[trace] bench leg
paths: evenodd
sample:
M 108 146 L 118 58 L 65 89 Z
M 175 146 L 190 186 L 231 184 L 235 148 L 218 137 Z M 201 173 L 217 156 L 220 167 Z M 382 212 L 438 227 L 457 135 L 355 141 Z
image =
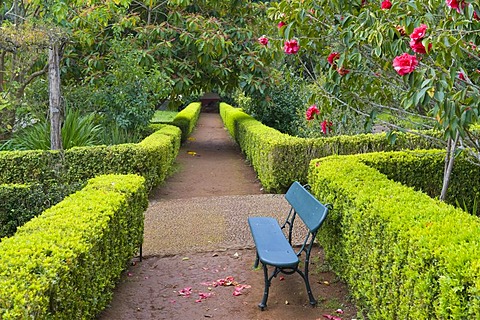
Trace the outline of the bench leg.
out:
M 316 301 L 313 295 L 309 281 L 308 274 L 308 268 L 304 274 L 301 270 L 297 269 L 296 271 L 300 274 L 303 279 L 305 283 L 307 292 L 309 299 L 310 304 L 313 306 L 315 306 L 317 302 Z
M 254 264 L 254 269 L 258 268 L 259 262 L 259 258 L 258 253 L 257 251 L 256 258 Z
M 269 289 L 271 281 L 269 278 L 268 273 L 267 265 L 266 265 L 263 263 L 262 262 L 264 273 L 264 280 L 265 284 L 263 297 L 261 302 L 258 306 L 263 312 L 266 307 L 266 306 L 268 298 Z

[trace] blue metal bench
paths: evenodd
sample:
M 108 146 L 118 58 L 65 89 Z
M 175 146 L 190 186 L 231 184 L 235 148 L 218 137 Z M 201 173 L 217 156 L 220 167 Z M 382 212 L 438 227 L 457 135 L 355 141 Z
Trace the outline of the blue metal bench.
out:
M 311 305 L 315 305 L 316 301 L 312 293 L 308 276 L 310 255 L 317 232 L 327 215 L 328 211 L 328 206 L 323 205 L 315 198 L 301 185 L 295 181 L 288 190 L 285 197 L 291 206 L 290 211 L 283 225 L 281 227 L 275 218 L 269 217 L 249 217 L 248 221 L 256 248 L 257 254 L 254 267 L 258 267 L 259 261 L 263 265 L 265 284 L 262 302 L 258 305 L 263 312 L 266 307 L 271 280 L 280 273 L 289 275 L 297 272 L 303 278 Z M 293 248 L 292 241 L 292 235 L 295 219 L 298 214 L 308 230 L 301 246 L 297 251 Z M 299 267 L 301 254 L 305 252 L 304 267 L 303 272 Z M 268 266 L 274 267 L 270 275 L 268 273 Z M 285 228 L 287 235 L 282 232 Z

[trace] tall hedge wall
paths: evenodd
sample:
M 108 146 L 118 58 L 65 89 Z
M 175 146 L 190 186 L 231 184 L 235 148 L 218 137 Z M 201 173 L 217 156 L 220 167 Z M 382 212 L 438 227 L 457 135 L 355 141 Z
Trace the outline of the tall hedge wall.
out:
M 314 195 L 324 203 L 332 203 L 334 208 L 320 230 L 319 241 L 324 248 L 328 259 L 336 272 L 346 280 L 358 304 L 369 319 L 480 319 L 480 222 L 478 218 L 433 199 L 422 193 L 388 179 L 385 175 L 363 163 L 355 156 L 332 156 L 326 158 L 313 160 L 310 165 L 309 181 Z
M 92 318 L 107 305 L 111 298 L 114 285 L 120 274 L 139 247 L 143 238 L 143 213 L 147 206 L 148 202 L 144 178 L 136 175 L 109 175 L 97 177 L 89 181 L 87 186 L 30 221 L 17 230 L 14 236 L 3 240 L 0 244 L 0 319 L 85 319 Z
M 157 130 L 138 144 L 125 144 L 109 146 L 81 147 L 72 148 L 63 152 L 53 151 L 18 151 L 12 152 L 6 151 L 0 152 L 0 183 L 9 184 L 24 184 L 51 181 L 59 181 L 67 184 L 80 182 L 101 174 L 118 173 L 122 174 L 133 173 L 138 174 L 146 178 L 147 188 L 150 189 L 164 179 L 169 168 L 177 155 L 180 145 L 181 131 L 177 127 L 166 125 L 154 125 Z
M 432 143 L 417 135 L 409 134 L 399 134 L 395 144 L 391 145 L 386 138 L 386 134 L 367 134 L 352 136 L 341 136 L 313 139 L 306 139 L 289 136 L 262 124 L 239 109 L 224 103 L 220 103 L 220 114 L 225 125 L 230 134 L 237 142 L 247 158 L 252 164 L 265 190 L 276 192 L 284 192 L 294 181 L 307 182 L 308 162 L 315 158 L 327 156 L 334 154 L 353 154 L 369 152 L 421 148 L 433 148 Z

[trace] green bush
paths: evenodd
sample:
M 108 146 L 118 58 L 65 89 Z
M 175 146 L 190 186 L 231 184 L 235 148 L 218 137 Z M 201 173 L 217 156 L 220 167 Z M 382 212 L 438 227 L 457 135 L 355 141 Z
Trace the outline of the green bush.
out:
M 181 133 L 178 128 L 166 125 L 157 125 L 153 133 L 138 144 L 126 144 L 109 146 L 77 147 L 66 150 L 62 153 L 55 151 L 28 151 L 0 152 L 0 183 L 9 183 L 26 184 L 34 182 L 53 181 L 60 181 L 69 184 L 82 182 L 97 175 L 115 173 L 124 174 L 133 173 L 145 176 L 148 190 L 164 179 L 179 150 Z
M 59 202 L 67 195 L 79 189 L 82 186 L 77 184 L 68 186 L 61 185 L 54 182 L 50 182 L 43 185 L 38 184 L 28 185 L 0 185 L 0 216 L 0 238 L 10 236 L 14 234 L 17 228 L 30 220 L 42 212 L 46 209 Z
M 363 313 L 370 319 L 480 319 L 480 222 L 478 218 L 433 199 L 422 193 L 388 179 L 385 175 L 363 163 L 358 156 L 333 156 L 314 160 L 310 164 L 309 182 L 314 195 L 323 202 L 332 203 L 334 208 L 320 230 L 319 241 L 325 249 L 327 259 L 337 273 L 348 283 L 350 291 Z
M 441 150 L 415 150 L 413 151 L 374 153 L 370 154 L 359 155 L 358 159 L 369 166 L 378 170 L 390 179 L 424 192 L 433 198 L 437 197 L 441 194 L 443 178 L 445 151 Z M 455 160 L 447 194 L 446 202 L 452 205 L 461 205 L 462 209 L 466 209 L 473 214 L 480 215 L 479 211 L 473 212 L 475 205 L 480 199 L 480 180 L 475 178 L 480 176 L 480 167 L 472 164 L 465 154 L 460 154 Z
M 83 319 L 92 318 L 107 305 L 112 296 L 112 290 L 122 271 L 138 249 L 143 237 L 143 213 L 147 206 L 148 202 L 144 178 L 135 175 L 117 176 L 111 175 L 97 177 L 89 181 L 86 187 L 72 195 L 19 228 L 14 236 L 4 239 L 0 244 L 0 318 L 4 320 L 13 319 Z
M 221 102 L 220 107 L 220 114 L 227 129 L 253 166 L 264 189 L 268 191 L 283 192 L 295 181 L 306 182 L 309 161 L 315 158 L 327 156 L 334 154 L 348 154 L 365 153 L 374 151 L 395 150 L 414 148 L 432 148 L 432 143 L 417 135 L 399 133 L 395 144 L 390 144 L 385 133 L 377 134 L 367 134 L 351 136 L 339 136 L 311 139 L 307 139 L 290 136 L 262 124 L 239 109 Z
M 171 124 L 180 128 L 182 132 L 182 142 L 187 140 L 188 136 L 191 134 L 197 123 L 200 114 L 201 108 L 201 103 L 195 102 L 196 103 L 191 103 L 177 114 L 171 123 Z

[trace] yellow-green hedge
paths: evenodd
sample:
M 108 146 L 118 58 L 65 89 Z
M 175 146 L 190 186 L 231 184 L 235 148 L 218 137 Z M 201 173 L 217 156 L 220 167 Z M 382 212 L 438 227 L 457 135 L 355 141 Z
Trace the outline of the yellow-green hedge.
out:
M 359 156 L 333 156 L 314 160 L 310 164 L 309 182 L 314 195 L 323 202 L 332 203 L 334 208 L 320 230 L 319 241 L 325 250 L 327 258 L 337 273 L 345 279 L 359 306 L 369 319 L 480 319 L 480 222 L 478 218 L 389 179 L 385 175 L 363 163 Z
M 182 132 L 182 141 L 185 141 L 192 132 L 196 125 L 200 114 L 201 108 L 201 102 L 195 102 L 191 103 L 177 114 L 171 124 L 176 126 L 180 128 Z
M 181 132 L 177 127 L 166 125 L 152 125 L 157 130 L 138 144 L 125 144 L 109 146 L 79 147 L 66 150 L 62 153 L 57 151 L 18 151 L 12 152 L 4 151 L 0 152 L 0 183 L 11 183 L 24 184 L 51 181 L 56 181 L 68 184 L 87 180 L 98 175 L 115 173 L 124 174 L 131 173 L 138 174 L 146 178 L 147 188 L 149 189 L 156 185 L 164 179 L 178 152 L 180 146 Z
M 315 158 L 327 156 L 334 154 L 352 154 L 376 151 L 421 148 L 432 148 L 432 143 L 418 136 L 411 134 L 399 134 L 396 142 L 393 146 L 389 143 L 385 133 L 381 134 L 365 134 L 353 136 L 341 136 L 313 139 L 306 139 L 290 136 L 264 125 L 239 109 L 224 103 L 220 103 L 220 114 L 225 125 L 230 134 L 235 140 L 253 166 L 265 190 L 276 192 L 284 192 L 294 181 L 307 182 L 308 162 Z
M 136 175 L 108 175 L 97 177 L 89 181 L 87 186 L 30 221 L 18 229 L 14 236 L 4 239 L 0 244 L 0 319 L 85 319 L 92 318 L 107 305 L 111 298 L 115 282 L 143 240 L 143 213 L 147 206 L 148 202 L 144 178 Z

